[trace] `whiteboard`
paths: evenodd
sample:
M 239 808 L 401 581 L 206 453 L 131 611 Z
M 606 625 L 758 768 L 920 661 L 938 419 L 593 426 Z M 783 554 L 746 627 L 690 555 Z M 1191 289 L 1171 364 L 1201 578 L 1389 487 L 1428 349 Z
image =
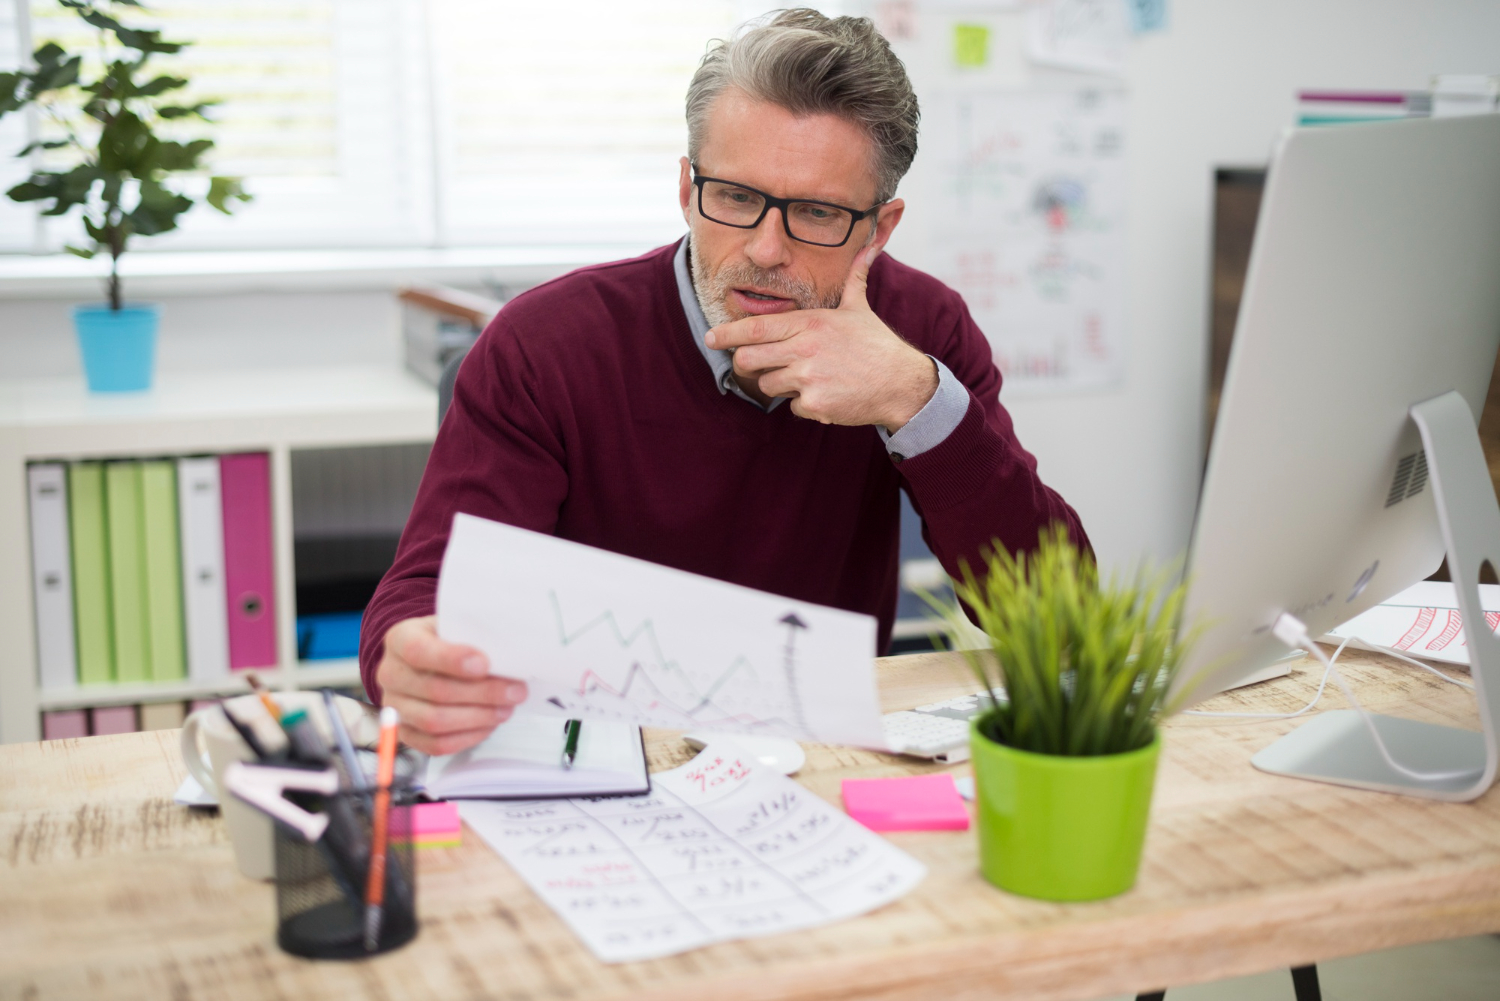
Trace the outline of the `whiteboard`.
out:
M 1122 90 L 955 92 L 930 102 L 924 132 L 937 137 L 940 180 L 931 248 L 936 275 L 960 293 L 989 340 L 1009 394 L 1026 395 L 1107 387 L 1117 384 L 1123 375 L 1125 339 L 1126 96 Z

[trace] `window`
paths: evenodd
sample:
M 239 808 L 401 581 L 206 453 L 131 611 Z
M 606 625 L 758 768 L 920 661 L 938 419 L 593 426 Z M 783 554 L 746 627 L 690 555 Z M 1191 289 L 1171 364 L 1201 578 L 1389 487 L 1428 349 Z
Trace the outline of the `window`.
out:
M 27 162 L 11 155 L 26 144 L 28 134 L 26 118 L 20 114 L 13 113 L 0 120 L 0 193 L 25 179 L 28 172 Z M 35 212 L 30 208 L 0 197 L 0 252 L 31 250 L 35 242 Z M 19 17 L 19 5 L 0 2 L 0 72 L 14 70 L 22 65 L 22 54 L 29 50 L 23 32 L 25 25 Z
M 441 235 L 452 243 L 520 243 L 670 240 L 684 228 L 676 199 L 678 160 L 687 151 L 683 104 L 688 83 L 710 37 L 725 37 L 734 26 L 731 4 L 706 0 L 689 3 L 622 3 L 617 0 L 574 0 L 560 17 L 561 6 L 497 3 L 490 0 L 441 0 L 431 5 L 436 90 Z
M 213 171 L 242 176 L 257 199 L 228 219 L 202 206 L 185 216 L 180 230 L 141 244 L 141 249 L 612 244 L 640 246 L 673 239 L 683 228 L 676 202 L 677 160 L 686 150 L 683 102 L 688 81 L 710 38 L 726 37 L 738 22 L 763 11 L 736 0 L 570 0 L 553 4 L 491 0 L 152 0 L 146 12 L 121 9 L 123 21 L 161 27 L 167 38 L 192 41 L 192 47 L 160 64 L 191 79 L 194 99 L 215 98 Z M 72 49 L 92 48 L 92 30 L 52 0 L 23 0 L 10 9 L 0 0 L 0 64 L 16 65 L 20 53 L 54 37 Z M 0 204 L 0 250 L 56 250 L 79 235 L 73 218 L 37 224 L 32 208 Z M 26 121 L 15 114 L 0 121 L 3 178 L 13 185 L 27 169 L 8 155 L 25 143 Z
M 211 112 L 214 128 L 189 120 L 178 126 L 185 135 L 210 135 L 217 144 L 210 163 L 216 172 L 245 177 L 257 199 L 229 219 L 201 205 L 183 218 L 182 228 L 143 244 L 157 250 L 206 247 L 381 246 L 420 244 L 430 239 L 429 164 L 424 121 L 408 112 L 406 93 L 421 83 L 420 45 L 410 40 L 420 29 L 421 7 L 414 0 L 162 0 L 145 12 L 118 9 L 124 22 L 160 27 L 168 40 L 190 40 L 192 45 L 176 56 L 159 57 L 162 71 L 177 72 L 193 81 L 184 98 L 221 100 Z M 49 0 L 31 0 L 32 48 L 53 38 L 70 51 L 90 52 L 95 32 L 70 11 Z M 48 250 L 76 235 L 77 222 L 69 220 L 47 225 Z

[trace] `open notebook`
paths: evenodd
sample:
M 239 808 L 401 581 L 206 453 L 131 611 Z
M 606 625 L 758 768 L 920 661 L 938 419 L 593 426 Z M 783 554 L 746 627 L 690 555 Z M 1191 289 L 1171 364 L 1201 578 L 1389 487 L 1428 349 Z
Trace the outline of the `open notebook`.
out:
M 424 787 L 430 796 L 452 799 L 523 799 L 584 796 L 637 795 L 651 791 L 641 732 L 636 726 L 626 723 L 587 721 L 582 724 L 573 768 L 562 767 L 566 720 L 560 717 L 517 714 L 501 725 L 482 744 L 457 754 L 430 758 Z

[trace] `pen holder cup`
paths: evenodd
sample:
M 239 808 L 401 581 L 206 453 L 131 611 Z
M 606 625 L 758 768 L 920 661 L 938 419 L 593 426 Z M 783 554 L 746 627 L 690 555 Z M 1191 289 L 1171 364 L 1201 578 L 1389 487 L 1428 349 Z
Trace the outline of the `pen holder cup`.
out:
M 371 856 L 373 801 L 372 795 L 344 790 L 331 796 L 296 797 L 305 810 L 329 816 L 328 828 L 316 842 L 307 842 L 300 832 L 278 821 L 275 825 L 275 875 L 278 918 L 277 944 L 286 952 L 311 959 L 357 959 L 392 951 L 416 936 L 414 841 L 412 819 L 416 795 L 410 779 L 398 776 L 393 785 L 387 827 L 384 891 L 373 948 L 367 948 L 367 885 Z

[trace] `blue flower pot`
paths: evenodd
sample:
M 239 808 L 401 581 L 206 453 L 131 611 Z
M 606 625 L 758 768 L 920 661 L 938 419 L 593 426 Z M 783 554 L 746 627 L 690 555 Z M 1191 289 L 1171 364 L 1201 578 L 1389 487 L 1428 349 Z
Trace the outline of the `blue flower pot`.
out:
M 94 392 L 129 392 L 150 390 L 153 379 L 159 312 L 157 305 L 133 305 L 114 311 L 106 305 L 75 306 L 74 317 L 88 388 Z

